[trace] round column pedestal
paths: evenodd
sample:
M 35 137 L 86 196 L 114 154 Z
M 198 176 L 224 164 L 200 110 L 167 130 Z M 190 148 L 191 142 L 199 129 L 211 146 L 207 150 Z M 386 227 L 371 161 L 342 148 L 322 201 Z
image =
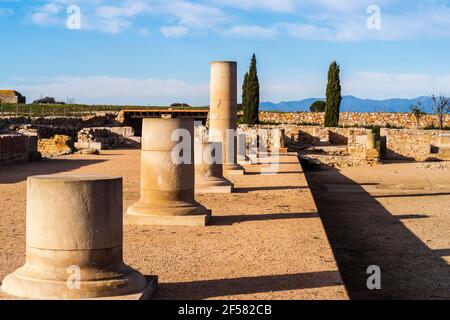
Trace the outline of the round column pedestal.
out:
M 213 154 L 221 153 L 222 148 L 221 143 L 213 142 L 195 141 L 195 193 L 232 193 L 233 185 L 230 181 L 223 177 L 222 157 L 215 157 Z
M 25 265 L 6 277 L 2 284 L 2 298 L 21 299 L 64 300 L 75 299 L 139 299 L 148 298 L 156 291 L 157 277 L 145 278 L 142 274 L 126 265 L 122 257 L 122 239 L 123 229 L 122 219 L 122 178 L 102 176 L 55 176 L 38 176 L 28 178 L 27 196 L 26 257 Z
M 146 225 L 178 225 L 205 226 L 210 218 L 212 212 L 195 201 L 194 196 L 194 136 L 194 128 L 193 119 L 144 119 L 142 132 L 141 173 L 141 196 L 139 201 L 128 208 L 125 220 L 125 224 Z

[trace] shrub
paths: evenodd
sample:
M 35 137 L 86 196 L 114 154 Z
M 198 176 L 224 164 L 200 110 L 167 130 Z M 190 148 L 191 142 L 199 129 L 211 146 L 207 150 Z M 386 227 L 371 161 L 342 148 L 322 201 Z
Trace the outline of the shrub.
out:
M 326 102 L 322 101 L 315 101 L 310 107 L 310 111 L 313 112 L 324 112 L 326 107 Z

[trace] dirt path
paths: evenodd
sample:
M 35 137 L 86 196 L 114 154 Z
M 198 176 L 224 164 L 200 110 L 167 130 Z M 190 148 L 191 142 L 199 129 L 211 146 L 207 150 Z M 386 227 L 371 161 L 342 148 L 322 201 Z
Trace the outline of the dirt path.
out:
M 347 295 L 309 189 L 296 156 L 282 157 L 279 175 L 259 175 L 260 166 L 247 167 L 249 175 L 233 178 L 237 188 L 236 193 L 225 195 L 201 195 L 196 199 L 214 211 L 212 225 L 207 228 L 150 226 L 144 227 L 125 227 L 124 246 L 124 260 L 147 275 L 158 274 L 160 283 L 156 299 L 346 299 Z M 24 226 L 26 190 L 26 177 L 30 175 L 64 172 L 120 175 L 124 177 L 124 210 L 139 198 L 139 150 L 115 150 L 96 156 L 73 155 L 53 160 L 0 167 L 0 279 L 24 263 Z

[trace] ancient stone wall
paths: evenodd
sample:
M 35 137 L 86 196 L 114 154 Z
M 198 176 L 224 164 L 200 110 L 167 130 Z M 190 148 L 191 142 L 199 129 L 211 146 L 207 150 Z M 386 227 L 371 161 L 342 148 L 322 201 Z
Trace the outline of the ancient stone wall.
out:
M 46 139 L 39 139 L 38 144 L 38 151 L 45 157 L 51 157 L 64 155 L 72 153 L 73 149 L 73 143 L 71 137 L 63 135 L 56 135 L 52 138 Z
M 95 127 L 93 128 L 85 128 L 79 131 L 77 137 L 77 141 L 74 146 L 78 149 L 91 149 L 100 150 L 104 149 L 125 147 L 126 148 L 140 148 L 141 137 L 134 137 L 135 132 L 132 127 Z
M 73 117 L 22 117 L 0 117 L 0 130 L 5 129 L 17 131 L 23 129 L 33 129 L 37 130 L 39 138 L 48 138 L 52 137 L 56 134 L 67 135 L 75 138 L 79 130 L 83 128 L 96 127 L 107 127 L 120 126 L 115 120 L 115 115 L 106 114 L 101 116 L 86 116 L 81 118 Z
M 340 126 L 347 127 L 367 127 L 374 126 L 400 128 L 408 128 L 412 129 L 417 127 L 417 123 L 416 119 L 412 114 L 406 113 L 366 113 L 342 112 L 340 118 Z M 270 124 L 282 124 L 315 125 L 323 125 L 324 119 L 324 114 L 322 113 L 301 112 L 295 113 L 267 112 L 260 112 L 260 121 Z M 434 126 L 438 127 L 438 117 L 435 115 L 423 115 L 420 120 L 419 128 L 428 128 Z M 444 118 L 444 127 L 450 127 L 450 115 L 446 115 Z
M 366 134 L 372 130 L 361 128 L 326 128 L 318 126 L 277 125 L 262 125 L 254 126 L 240 125 L 239 127 L 240 131 L 248 136 L 247 143 L 255 135 L 259 136 L 261 140 L 260 142 L 270 150 L 273 146 L 272 130 L 277 129 L 283 129 L 285 133 L 284 140 L 285 144 L 314 145 L 314 146 L 325 145 L 347 145 L 350 153 L 364 153 L 366 141 Z
M 407 160 L 424 161 L 431 158 L 432 146 L 437 143 L 437 141 L 441 132 L 438 130 L 428 130 L 406 129 L 381 129 L 380 135 L 381 133 L 382 142 L 384 145 L 384 158 L 394 160 Z
M 0 165 L 8 164 L 12 163 L 25 161 L 32 160 L 33 156 L 37 153 L 37 136 L 28 136 L 14 133 L 10 134 L 0 134 Z

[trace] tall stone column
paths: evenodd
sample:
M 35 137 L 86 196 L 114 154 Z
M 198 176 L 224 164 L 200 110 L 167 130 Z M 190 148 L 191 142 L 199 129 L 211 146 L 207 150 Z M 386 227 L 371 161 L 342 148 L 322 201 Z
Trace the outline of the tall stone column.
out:
M 222 142 L 223 158 L 224 170 L 227 175 L 244 175 L 244 169 L 237 162 L 236 138 L 237 120 L 237 62 L 217 61 L 211 63 L 210 110 L 210 142 Z
M 182 119 L 178 118 L 168 119 L 143 119 L 141 162 L 141 196 L 139 201 L 128 208 L 125 221 L 127 224 L 148 225 L 182 225 L 205 226 L 212 212 L 195 201 L 194 196 L 195 173 L 194 164 L 194 119 Z
M 143 275 L 124 264 L 122 256 L 123 221 L 122 200 L 122 178 L 103 176 L 71 176 L 56 175 L 29 177 L 27 184 L 26 243 L 26 264 L 5 278 L 1 290 L 11 296 L 30 299 L 138 299 L 148 297 L 156 290 L 156 278 L 148 282 Z
M 217 154 L 221 157 L 222 147 L 221 142 L 214 142 L 212 143 L 204 141 L 195 141 L 195 193 L 232 193 L 233 184 L 228 180 L 223 177 L 223 165 L 220 163 L 221 159 L 217 159 Z

